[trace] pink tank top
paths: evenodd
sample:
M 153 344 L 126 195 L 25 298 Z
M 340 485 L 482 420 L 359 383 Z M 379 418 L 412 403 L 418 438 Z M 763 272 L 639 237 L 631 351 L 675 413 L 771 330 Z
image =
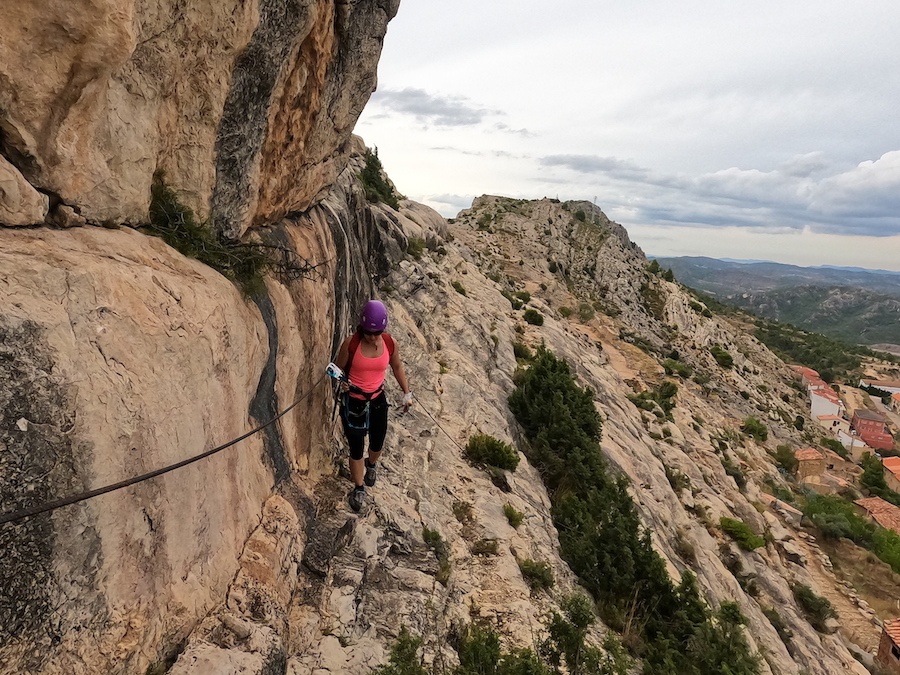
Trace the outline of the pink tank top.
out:
M 367 357 L 362 354 L 361 348 L 357 348 L 348 375 L 352 383 L 368 393 L 376 392 L 382 388 L 390 360 L 390 352 L 382 340 L 382 354 L 376 357 Z M 353 397 L 360 398 L 358 395 Z

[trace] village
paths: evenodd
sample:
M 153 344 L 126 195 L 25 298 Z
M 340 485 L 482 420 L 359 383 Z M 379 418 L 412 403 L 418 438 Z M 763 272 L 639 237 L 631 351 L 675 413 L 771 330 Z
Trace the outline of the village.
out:
M 867 495 L 852 501 L 857 513 L 876 525 L 900 535 L 900 446 L 894 438 L 900 438 L 900 380 L 861 379 L 856 387 L 830 385 L 823 380 L 816 371 L 806 367 L 795 366 L 794 370 L 808 393 L 811 417 L 827 432 L 820 444 L 822 448 L 807 447 L 794 450 L 791 467 L 794 480 L 802 487 L 820 495 L 843 495 L 861 493 Z M 894 675 L 900 675 L 900 618 L 883 618 L 883 630 L 875 662 L 882 672 Z M 804 515 L 801 511 L 772 497 L 772 505 L 798 526 Z M 863 478 L 866 468 L 877 467 L 880 462 L 882 482 L 881 496 L 873 493 L 871 476 L 867 483 Z M 886 396 L 887 405 L 876 393 Z

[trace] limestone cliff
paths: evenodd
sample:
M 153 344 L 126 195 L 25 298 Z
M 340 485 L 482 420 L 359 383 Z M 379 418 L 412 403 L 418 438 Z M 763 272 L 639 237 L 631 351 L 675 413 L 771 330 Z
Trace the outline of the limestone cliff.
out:
M 11 0 L 4 3 L 0 48 L 0 221 L 7 224 L 69 223 L 83 219 L 93 223 L 142 223 L 146 217 L 152 177 L 159 169 L 198 213 L 211 216 L 220 232 L 238 238 L 253 224 L 277 222 L 286 213 L 307 210 L 318 194 L 330 186 L 347 161 L 345 145 L 375 83 L 375 70 L 387 24 L 397 11 L 399 0 L 353 1 L 323 0 L 206 0 L 202 2 L 114 0 L 53 1 L 38 4 Z

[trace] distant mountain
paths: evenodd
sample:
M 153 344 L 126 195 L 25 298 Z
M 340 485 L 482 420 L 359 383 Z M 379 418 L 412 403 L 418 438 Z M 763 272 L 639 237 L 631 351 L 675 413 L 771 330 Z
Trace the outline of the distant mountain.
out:
M 687 286 L 711 295 L 720 301 L 746 309 L 760 315 L 853 343 L 868 344 L 885 343 L 900 344 L 900 273 L 856 268 L 804 267 L 768 262 L 735 262 L 702 257 L 655 258 L 662 267 L 671 269 L 678 280 Z

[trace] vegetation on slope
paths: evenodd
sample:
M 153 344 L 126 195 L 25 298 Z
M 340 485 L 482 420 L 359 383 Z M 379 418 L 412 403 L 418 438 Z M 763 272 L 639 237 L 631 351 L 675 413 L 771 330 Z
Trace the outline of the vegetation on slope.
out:
M 399 203 L 392 187 L 387 180 L 381 163 L 376 148 L 374 152 L 367 148 L 365 158 L 365 166 L 359 176 L 368 200 L 373 203 L 381 202 L 399 211 Z
M 304 259 L 291 249 L 284 246 L 258 242 L 229 241 L 217 235 L 209 223 L 198 220 L 192 210 L 181 202 L 174 190 L 165 183 L 163 172 L 157 171 L 153 178 L 147 232 L 160 237 L 168 244 L 185 256 L 196 259 L 214 269 L 238 285 L 245 294 L 252 296 L 264 289 L 263 276 L 268 271 L 274 272 L 279 278 L 288 281 L 314 277 L 318 266 Z
M 790 325 L 764 319 L 757 319 L 755 336 L 777 355 L 787 362 L 800 364 L 818 371 L 823 380 L 830 382 L 835 380 L 850 381 L 857 378 L 864 357 L 873 358 L 885 358 L 884 354 L 876 354 L 868 348 L 849 344 L 815 333 L 805 331 Z
M 518 385 L 508 402 L 530 443 L 529 458 L 540 471 L 551 495 L 553 519 L 560 534 L 561 554 L 597 601 L 598 609 L 607 624 L 625 634 L 626 643 L 646 662 L 649 672 L 692 675 L 749 674 L 759 672 L 759 657 L 752 654 L 741 628 L 745 621 L 736 604 L 725 602 L 714 614 L 700 597 L 693 574 L 686 572 L 679 587 L 673 584 L 659 555 L 654 550 L 627 490 L 627 477 L 614 475 L 608 470 L 600 448 L 601 419 L 594 406 L 592 392 L 577 385 L 566 363 L 541 346 L 530 368 L 518 376 Z

